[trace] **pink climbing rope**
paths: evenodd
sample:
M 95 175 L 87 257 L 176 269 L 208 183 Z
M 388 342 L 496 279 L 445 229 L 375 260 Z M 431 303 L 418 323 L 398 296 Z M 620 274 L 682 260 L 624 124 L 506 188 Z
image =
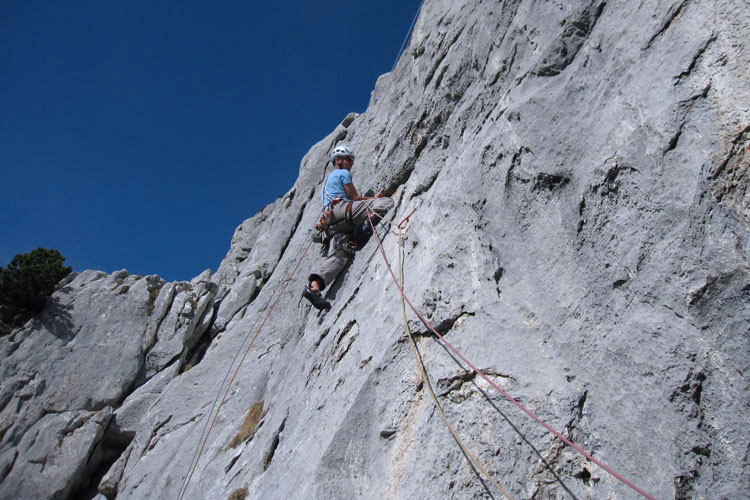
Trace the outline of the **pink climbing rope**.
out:
M 501 394 L 525 413 L 544 427 L 563 442 L 577 451 L 586 458 L 649 500 L 656 500 L 655 498 L 619 474 L 568 439 L 520 403 L 477 368 L 443 337 L 413 304 L 400 285 L 387 258 L 380 239 L 372 222 L 372 210 L 366 205 L 368 209 L 368 220 L 377 240 L 381 254 L 395 284 L 402 296 L 423 323 L 455 354 L 478 375 L 486 381 Z M 414 211 L 401 223 L 410 218 Z

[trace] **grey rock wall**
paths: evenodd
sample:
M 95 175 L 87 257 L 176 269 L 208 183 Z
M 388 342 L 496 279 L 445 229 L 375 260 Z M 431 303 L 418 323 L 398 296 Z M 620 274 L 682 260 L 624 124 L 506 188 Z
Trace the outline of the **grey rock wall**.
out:
M 743 0 L 644 2 L 426 1 L 409 46 L 394 72 L 377 80 L 367 112 L 350 115 L 302 159 L 298 179 L 287 194 L 238 227 L 221 267 L 186 284 L 88 271 L 63 282 L 43 316 L 2 341 L 0 497 L 67 498 L 100 493 L 108 498 L 180 498 L 238 498 L 244 490 L 250 498 L 501 498 L 501 494 L 473 470 L 437 414 L 419 374 L 403 324 L 400 295 L 373 239 L 326 293 L 334 308 L 320 314 L 299 296 L 306 277 L 320 260 L 309 231 L 319 214 L 318 190 L 330 169 L 325 160 L 332 146 L 343 141 L 361 150 L 352 172 L 359 191 L 384 187 L 394 191 L 396 223 L 418 206 L 404 234 L 405 293 L 449 341 L 498 385 L 557 430 L 656 498 L 746 498 L 750 493 L 748 414 L 750 355 L 750 272 L 748 267 L 750 110 L 750 11 Z M 431 382 L 449 418 L 474 454 L 515 498 L 638 498 L 638 494 L 553 436 L 470 371 L 409 312 L 408 317 Z M 386 255 L 395 267 L 399 238 L 392 225 L 378 228 Z

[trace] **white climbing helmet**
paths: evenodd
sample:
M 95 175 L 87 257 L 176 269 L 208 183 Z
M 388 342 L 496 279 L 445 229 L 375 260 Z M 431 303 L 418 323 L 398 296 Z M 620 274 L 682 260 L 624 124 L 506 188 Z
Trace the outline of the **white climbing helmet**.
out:
M 353 159 L 355 156 L 353 150 L 349 146 L 345 145 L 339 145 L 334 148 L 330 155 L 330 159 L 333 163 L 336 157 L 344 157 L 351 156 Z

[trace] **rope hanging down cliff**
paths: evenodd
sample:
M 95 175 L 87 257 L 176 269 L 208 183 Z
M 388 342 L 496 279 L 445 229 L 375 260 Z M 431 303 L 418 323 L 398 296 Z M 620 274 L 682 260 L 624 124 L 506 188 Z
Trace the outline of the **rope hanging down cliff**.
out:
M 403 294 L 401 300 L 404 323 L 406 329 L 410 340 L 410 344 L 424 384 L 427 388 L 430 395 L 441 417 L 456 441 L 472 465 L 483 473 L 486 478 L 509 500 L 515 500 L 513 496 L 498 483 L 472 453 L 452 426 L 439 401 L 435 394 L 418 350 L 417 344 L 408 322 L 405 300 Z M 403 236 L 404 226 L 409 220 L 418 207 L 419 203 L 398 225 L 399 233 L 398 256 L 399 279 L 402 290 L 404 285 L 403 268 Z
M 447 347 L 478 375 L 487 382 L 507 399 L 563 442 L 577 451 L 586 458 L 600 467 L 617 479 L 649 500 L 655 500 L 655 498 L 619 474 L 602 462 L 596 459 L 590 454 L 564 436 L 520 403 L 477 368 L 450 343 L 443 337 L 413 304 L 404 291 L 394 273 L 383 248 L 381 240 L 372 223 L 372 212 L 368 212 L 368 219 L 378 244 L 379 249 L 390 274 L 404 301 L 406 301 L 425 326 L 433 332 L 443 343 Z
M 183 484 L 179 498 L 182 499 L 187 491 L 189 484 L 196 469 L 210 434 L 216 422 L 219 413 L 226 400 L 227 396 L 236 376 L 255 342 L 278 302 L 297 271 L 302 261 L 312 244 L 312 240 L 310 240 L 304 250 L 297 262 L 292 272 L 285 281 L 255 334 L 246 349 L 239 363 L 233 373 L 220 402 L 214 414 L 214 409 L 216 406 L 216 399 L 208 415 L 215 414 L 207 423 L 201 436 L 202 438 L 198 448 L 191 461 L 192 465 L 190 472 Z M 241 352 L 241 346 L 229 367 L 228 374 L 237 359 L 237 355 Z M 217 396 L 221 393 L 222 385 Z
M 299 258 L 292 272 L 285 281 L 280 291 L 276 297 L 258 329 L 247 347 L 239 363 L 236 367 L 226 387 L 218 407 L 215 406 L 223 387 L 222 383 L 209 413 L 209 417 L 202 432 L 200 441 L 193 456 L 189 473 L 184 480 L 180 490 L 179 500 L 184 498 L 204 450 L 210 434 L 216 422 L 219 413 L 226 400 L 228 394 L 234 380 L 254 343 L 297 270 L 313 242 L 311 236 L 302 254 Z M 389 83 L 377 108 L 375 113 L 357 150 L 358 154 L 366 140 L 373 123 L 378 115 L 384 101 L 392 86 L 397 68 L 406 47 L 411 39 L 411 35 L 420 15 L 424 0 L 422 0 L 403 41 L 398 54 L 391 69 Z M 239 354 L 243 350 L 241 345 L 228 369 L 224 381 L 226 381 Z M 242 345 L 247 342 L 246 338 Z M 213 418 L 210 417 L 213 412 Z

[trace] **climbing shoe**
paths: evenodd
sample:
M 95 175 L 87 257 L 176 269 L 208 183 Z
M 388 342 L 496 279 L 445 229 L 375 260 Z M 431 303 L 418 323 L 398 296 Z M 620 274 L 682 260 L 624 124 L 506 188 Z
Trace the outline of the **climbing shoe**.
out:
M 304 288 L 303 297 L 310 301 L 313 306 L 317 309 L 321 310 L 326 309 L 330 309 L 331 305 L 322 296 L 319 290 L 313 290 L 309 285 Z

